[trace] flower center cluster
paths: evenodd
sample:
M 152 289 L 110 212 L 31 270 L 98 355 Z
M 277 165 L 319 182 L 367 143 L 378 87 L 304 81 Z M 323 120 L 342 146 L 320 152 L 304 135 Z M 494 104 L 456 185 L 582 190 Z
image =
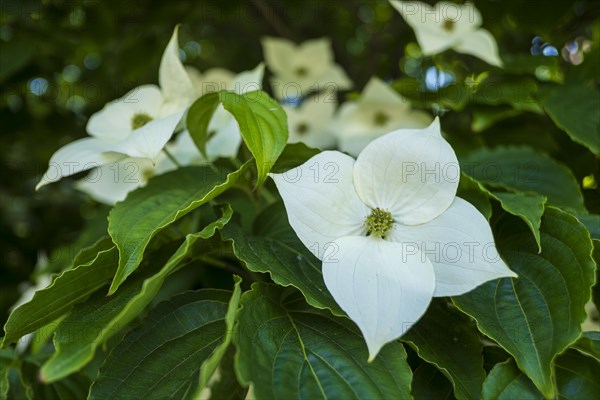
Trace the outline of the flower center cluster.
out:
M 300 67 L 296 68 L 295 72 L 298 77 L 304 77 L 308 75 L 308 69 L 305 67 Z
M 373 116 L 373 121 L 376 126 L 382 126 L 386 125 L 390 118 L 387 114 L 380 111 Z
M 455 26 L 455 22 L 451 20 L 448 19 L 444 19 L 443 25 L 442 25 L 444 30 L 448 32 L 452 32 L 454 30 Z
M 133 117 L 131 121 L 131 125 L 133 130 L 140 128 L 145 125 L 149 122 L 153 120 L 153 118 L 147 114 L 145 113 L 136 113 Z
M 368 235 L 377 236 L 383 238 L 392 227 L 394 222 L 392 215 L 388 210 L 384 210 L 379 208 L 374 208 L 371 213 L 366 219 L 364 223 L 365 228 L 367 229 Z
M 309 129 L 308 125 L 305 123 L 300 123 L 296 126 L 296 130 L 299 135 L 303 135 L 307 133 Z

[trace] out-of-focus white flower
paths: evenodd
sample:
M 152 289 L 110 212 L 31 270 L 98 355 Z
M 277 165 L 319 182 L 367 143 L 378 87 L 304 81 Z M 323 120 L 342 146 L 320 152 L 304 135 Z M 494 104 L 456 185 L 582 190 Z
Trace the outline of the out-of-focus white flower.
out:
M 359 99 L 344 103 L 339 109 L 333 123 L 332 130 L 337 137 L 339 149 L 355 156 L 373 140 L 384 134 L 397 129 L 406 128 L 424 128 L 431 123 L 433 117 L 422 111 L 412 109 L 408 100 L 404 98 L 377 77 L 373 77 L 366 85 Z
M 335 138 L 332 134 L 330 129 L 337 102 L 329 96 L 321 96 L 317 95 L 306 99 L 303 103 L 298 106 L 283 106 L 288 118 L 289 143 L 303 142 L 309 146 L 323 149 L 332 147 L 335 143 Z
M 262 41 L 265 60 L 268 67 L 274 75 L 271 81 L 275 95 L 278 99 L 303 97 L 314 91 L 326 91 L 330 93 L 335 91 L 348 89 L 352 88 L 352 83 L 342 68 L 335 62 L 330 40 L 325 38 L 309 40 L 298 45 L 286 39 L 269 37 L 264 37 Z
M 499 56 L 497 44 L 494 38 L 490 32 L 480 27 L 482 23 L 481 15 L 472 3 L 458 4 L 447 2 L 439 2 L 433 7 L 425 3 L 417 1 L 409 1 L 389 0 L 392 5 L 403 17 L 413 30 L 424 55 L 432 55 L 440 53 L 448 49 L 452 49 L 458 52 L 472 55 L 479 58 L 491 65 L 502 67 L 502 62 Z
M 200 97 L 208 93 L 215 92 L 222 90 L 231 90 L 235 78 L 235 74 L 228 70 L 221 68 L 211 68 L 201 73 L 196 67 L 187 66 L 186 70 L 192 82 L 198 97 Z
M 187 131 L 182 131 L 173 142 L 165 145 L 170 154 L 178 163 L 176 164 L 164 153 L 160 154 L 155 164 L 146 159 L 140 158 L 127 158 L 118 162 L 104 165 L 92 171 L 84 178 L 76 182 L 75 187 L 79 190 L 87 194 L 95 200 L 108 205 L 113 205 L 120 201 L 123 201 L 130 192 L 140 187 L 145 186 L 150 178 L 176 169 L 180 166 L 187 166 L 203 163 L 204 159 Z
M 369 360 L 373 360 L 383 346 L 401 336 L 424 314 L 433 296 L 459 296 L 490 280 L 505 277 L 516 277 L 496 253 L 492 233 L 486 218 L 471 204 L 456 196 L 460 173 L 457 158 L 452 148 L 441 136 L 438 118 L 426 129 L 400 129 L 372 141 L 356 159 L 336 151 L 325 151 L 313 157 L 302 165 L 286 173 L 272 175 L 286 208 L 290 224 L 303 244 L 322 260 L 324 282 L 335 300 L 362 331 L 369 351 Z
M 180 121 L 186 109 L 196 97 L 192 82 L 179 58 L 178 31 L 176 27 L 163 55 L 159 70 L 159 87 L 155 85 L 144 85 L 134 89 L 123 97 L 105 105 L 103 109 L 90 117 L 86 128 L 91 137 L 80 139 L 66 145 L 53 154 L 50 160 L 48 169 L 38 184 L 37 189 L 44 185 L 83 171 L 129 158 L 146 159 L 154 163 L 164 147 L 171 137 Z

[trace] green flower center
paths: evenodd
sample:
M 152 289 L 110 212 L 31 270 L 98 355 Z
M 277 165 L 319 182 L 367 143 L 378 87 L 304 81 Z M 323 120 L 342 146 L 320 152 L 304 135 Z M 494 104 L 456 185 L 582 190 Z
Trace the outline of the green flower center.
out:
M 451 20 L 447 19 L 445 19 L 443 23 L 443 29 L 448 32 L 452 32 L 454 30 L 455 26 L 455 22 Z
M 300 77 L 305 77 L 308 73 L 308 69 L 305 67 L 297 67 L 295 71 L 296 75 Z
M 390 118 L 388 114 L 379 111 L 373 116 L 373 121 L 376 126 L 382 126 L 386 125 Z
M 299 135 L 303 135 L 307 133 L 309 129 L 309 126 L 305 123 L 299 123 L 296 127 L 296 131 Z
M 368 235 L 373 236 L 377 236 L 383 238 L 393 226 L 394 220 L 391 213 L 389 211 L 378 208 L 374 208 L 371 213 L 366 219 L 364 223 L 365 228 L 367 229 Z
M 140 128 L 148 123 L 154 119 L 146 113 L 136 113 L 133 117 L 131 121 L 131 125 L 133 130 L 139 129 Z

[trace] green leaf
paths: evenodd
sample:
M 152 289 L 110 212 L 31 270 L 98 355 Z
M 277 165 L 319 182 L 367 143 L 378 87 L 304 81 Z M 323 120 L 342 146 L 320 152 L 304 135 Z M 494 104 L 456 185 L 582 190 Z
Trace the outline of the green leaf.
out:
M 453 399 L 453 387 L 449 380 L 436 368 L 432 365 L 424 362 L 416 368 L 413 374 L 412 386 L 411 390 L 415 400 L 449 400 Z
M 533 234 L 538 246 L 538 250 L 541 251 L 540 232 L 541 219 L 544 212 L 544 206 L 547 200 L 545 196 L 534 193 L 508 192 L 492 191 L 490 195 L 500 202 L 502 208 L 506 211 L 521 218 L 528 226 Z
M 246 267 L 251 271 L 256 272 L 269 273 L 274 282 L 283 286 L 293 286 L 301 291 L 310 305 L 322 309 L 328 309 L 337 315 L 345 315 L 326 288 L 321 271 L 321 263 L 299 240 L 288 223 L 282 204 L 277 203 L 257 217 L 255 225 L 263 225 L 261 221 L 266 220 L 265 226 L 271 220 L 278 219 L 279 227 L 275 229 L 264 228 L 263 235 L 248 235 L 236 223 L 231 223 L 221 231 L 222 239 L 233 241 L 233 250 L 236 257 L 245 263 Z
M 9 387 L 9 374 L 11 365 L 15 358 L 15 354 L 13 349 L 10 348 L 5 350 L 0 349 L 0 400 L 6 400 L 7 398 Z
M 595 358 L 600 361 L 600 332 L 593 331 L 591 332 L 583 332 L 582 335 L 572 347 L 576 349 L 583 353 Z
M 514 356 L 520 369 L 526 373 L 540 390 L 548 397 L 554 396 L 554 391 L 551 365 L 553 358 L 579 337 L 581 331 L 580 326 L 586 316 L 584 307 L 591 295 L 590 289 L 594 281 L 595 266 L 591 257 L 592 245 L 586 228 L 569 214 L 551 207 L 546 209 L 541 226 L 541 236 L 542 251 L 539 255 L 536 243 L 528 232 L 517 233 L 505 238 L 500 244 L 500 252 L 512 270 L 520 276 L 516 279 L 502 279 L 486 283 L 473 291 L 452 300 L 462 310 L 476 319 L 479 329 L 494 340 Z
M 555 363 L 556 379 L 558 398 L 568 400 L 593 399 L 597 398 L 600 391 L 600 385 L 597 378 L 600 374 L 600 362 L 596 359 L 573 350 L 569 350 L 557 358 Z M 489 374 L 484 384 L 482 396 L 483 400 L 543 399 L 544 397 L 527 376 L 519 370 L 512 359 L 496 365 Z
M 208 135 L 207 128 L 213 113 L 219 102 L 232 114 L 238 123 L 243 140 L 255 159 L 258 172 L 258 178 L 256 186 L 260 185 L 266 178 L 269 171 L 275 163 L 285 147 L 288 138 L 287 117 L 281 106 L 264 91 L 255 91 L 243 94 L 238 94 L 234 92 L 223 91 L 204 96 L 197 100 L 190 108 L 187 119 L 187 126 L 194 141 L 201 151 L 205 151 Z
M 221 170 L 216 170 L 208 166 L 179 168 L 175 171 L 155 177 L 149 181 L 148 185 L 129 194 L 126 200 L 116 204 L 109 214 L 109 224 L 108 231 L 119 251 L 119 265 L 108 294 L 113 294 L 129 275 L 136 270 L 142 260 L 144 252 L 150 241 L 156 234 L 179 218 L 214 198 L 226 190 L 242 177 L 248 164 L 231 173 Z
M 242 308 L 239 313 L 237 331 L 234 340 L 237 348 L 236 367 L 241 383 L 247 385 L 252 382 L 256 398 L 262 399 L 330 398 L 351 399 L 410 399 L 411 372 L 406 360 L 406 354 L 401 344 L 396 341 L 387 345 L 372 363 L 367 363 L 368 353 L 364 340 L 354 325 L 344 318 L 333 317 L 329 313 L 309 307 L 296 290 L 263 283 L 254 283 L 251 291 L 244 293 L 241 300 Z
M 499 147 L 492 149 L 482 148 L 468 154 L 461 162 L 461 170 L 479 182 L 504 188 L 514 192 L 534 192 L 547 197 L 549 204 L 557 206 L 568 207 L 578 210 L 583 210 L 583 198 L 577 180 L 570 170 L 555 161 L 545 154 L 537 152 L 531 148 L 523 146 Z
M 208 127 L 212 116 L 220 103 L 220 97 L 218 92 L 212 92 L 204 95 L 194 102 L 188 111 L 186 119 L 186 125 L 194 142 L 205 158 L 209 158 L 206 152 L 206 146 L 209 136 Z
M 483 400 L 543 400 L 544 398 L 533 383 L 519 370 L 512 359 L 497 364 L 490 372 L 485 381 L 483 386 L 482 397 Z
M 554 87 L 547 95 L 542 98 L 541 103 L 547 113 L 558 127 L 566 132 L 574 141 L 583 145 L 590 149 L 596 155 L 600 155 L 600 112 L 600 91 L 592 87 L 589 87 L 583 84 L 568 84 Z
M 474 206 L 489 220 L 492 214 L 492 209 L 488 190 L 472 178 L 462 172 L 460 179 L 457 195 L 458 196 L 469 202 Z
M 600 391 L 600 384 L 598 378 L 600 375 L 600 362 L 597 358 L 593 358 L 573 350 L 569 350 L 558 357 L 555 365 L 557 386 L 561 399 L 571 400 L 590 399 L 598 398 Z
M 23 362 L 21 366 L 22 381 L 27 389 L 31 391 L 32 399 L 56 400 L 71 399 L 86 399 L 91 383 L 90 379 L 83 374 L 75 374 L 59 381 L 50 384 L 39 381 L 39 366 L 37 362 Z
M 261 91 L 255 91 L 240 95 L 230 92 L 221 92 L 220 97 L 223 105 L 226 110 L 232 113 L 239 125 L 243 140 L 255 159 L 258 172 L 258 178 L 256 186 L 260 185 L 266 178 L 269 171 L 283 151 L 288 139 L 287 115 L 280 105 L 265 92 Z
M 54 338 L 56 352 L 42 368 L 42 375 L 46 381 L 54 381 L 82 368 L 92 359 L 98 346 L 118 332 L 142 312 L 147 305 L 153 300 L 167 277 L 177 269 L 198 239 L 206 239 L 212 237 L 217 229 L 221 229 L 231 219 L 232 211 L 230 207 L 226 205 L 223 209 L 223 215 L 217 220 L 206 226 L 201 232 L 187 235 L 184 242 L 157 273 L 149 273 L 149 278 L 133 280 L 112 296 L 106 297 L 101 291 L 86 302 L 75 307 L 70 315 L 59 325 Z M 159 265 L 163 265 L 152 255 L 153 262 Z
M 4 327 L 5 335 L 3 341 L 3 348 L 14 342 L 23 336 L 51 323 L 71 310 L 74 305 L 83 301 L 93 293 L 109 282 L 116 270 L 117 264 L 117 251 L 109 238 L 105 238 L 80 253 L 73 262 L 73 268 L 67 270 L 56 277 L 50 286 L 36 292 L 30 301 L 16 308 L 9 317 Z
M 424 316 L 400 339 L 414 347 L 420 358 L 436 366 L 451 382 L 457 399 L 478 399 L 485 376 L 483 365 L 482 347 L 478 332 L 474 325 L 463 316 L 451 311 L 444 300 L 434 299 Z
M 199 394 L 208 384 L 209 380 L 217 370 L 231 343 L 238 311 L 241 294 L 240 284 L 242 279 L 237 276 L 234 276 L 234 290 L 232 294 L 224 320 L 225 320 L 225 332 L 222 340 L 212 353 L 202 364 L 200 371 L 200 378 L 197 393 Z
M 167 398 L 188 399 L 198 384 L 198 376 L 201 363 L 206 360 L 222 340 L 227 329 L 225 321 L 231 292 L 221 290 L 206 289 L 193 292 L 186 292 L 160 304 L 148 314 L 140 328 L 133 331 L 108 356 L 101 368 L 99 374 L 90 391 L 89 399 L 132 398 L 163 399 Z M 239 285 L 235 288 L 239 296 Z
M 217 373 L 211 378 L 210 389 L 210 399 L 221 400 L 242 400 L 246 399 L 248 389 L 242 387 L 239 382 L 235 373 L 234 362 L 235 350 L 234 346 L 230 346 L 220 364 Z M 194 399 L 206 399 L 208 396 L 195 396 Z
M 291 143 L 286 145 L 283 151 L 272 169 L 272 173 L 282 173 L 299 166 L 315 155 L 320 153 L 320 150 L 309 147 L 303 143 L 299 142 L 297 143 Z
M 500 202 L 502 208 L 509 213 L 522 219 L 530 228 L 535 238 L 540 251 L 539 229 L 544 209 L 544 205 L 546 201 L 546 197 L 535 193 L 527 192 L 504 192 L 487 188 L 482 184 L 467 175 L 462 173 L 457 195 L 475 205 L 482 214 L 489 220 L 491 216 L 492 212 L 490 201 L 490 197 Z

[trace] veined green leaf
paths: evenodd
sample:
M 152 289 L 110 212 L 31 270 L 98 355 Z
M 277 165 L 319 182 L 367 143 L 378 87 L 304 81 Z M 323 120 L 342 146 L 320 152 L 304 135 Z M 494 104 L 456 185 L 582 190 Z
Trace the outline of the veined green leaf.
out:
M 286 145 L 281 155 L 275 164 L 272 169 L 272 173 L 283 173 L 302 164 L 321 151 L 319 150 L 308 146 L 300 142 L 298 143 L 291 143 Z
M 498 201 L 504 210 L 522 219 L 530 228 L 536 240 L 539 249 L 541 252 L 540 237 L 539 230 L 546 200 L 546 197 L 532 192 L 505 192 L 487 188 L 481 183 L 463 173 L 461 179 L 457 195 L 469 201 L 478 208 L 481 213 L 489 220 L 492 213 L 490 201 L 490 197 Z
M 568 400 L 593 399 L 597 398 L 600 391 L 600 385 L 597 378 L 600 374 L 600 362 L 596 359 L 571 349 L 557 357 L 554 365 L 558 398 Z M 483 400 L 512 400 L 516 399 L 530 400 L 528 399 L 543 400 L 543 396 L 527 376 L 518 369 L 513 359 L 497 364 L 490 372 L 484 383 L 482 395 Z
M 218 93 L 212 93 L 199 98 L 190 108 L 187 118 L 187 126 L 194 141 L 200 150 L 205 154 L 206 144 L 208 137 L 208 125 L 215 109 L 220 102 L 226 110 L 231 113 L 238 123 L 243 140 L 255 159 L 258 173 L 257 187 L 262 183 L 284 149 L 288 138 L 287 117 L 281 106 L 264 91 L 255 91 L 242 94 L 226 91 L 222 91 Z
M 581 353 L 574 350 L 570 349 L 558 357 L 555 363 L 556 381 L 559 393 L 561 399 L 571 400 L 590 399 L 597 398 L 600 393 L 600 383 L 598 379 L 600 375 L 600 360 Z
M 224 338 L 227 328 L 226 320 L 231 293 L 223 290 L 207 289 L 193 292 L 186 292 L 160 304 L 148 314 L 140 328 L 133 331 L 113 350 L 100 369 L 99 376 L 93 384 L 90 393 L 89 399 L 130 398 L 161 399 L 169 398 L 184 399 L 191 398 L 198 384 L 198 376 L 201 363 L 208 359 Z M 240 289 L 237 282 L 230 308 L 236 308 Z
M 234 254 L 243 261 L 248 269 L 255 272 L 269 273 L 273 281 L 283 286 L 293 286 L 299 289 L 304 295 L 308 303 L 317 308 L 330 310 L 337 315 L 345 315 L 339 307 L 327 289 L 324 283 L 321 270 L 321 263 L 299 240 L 289 225 L 282 204 L 278 203 L 267 209 L 256 218 L 255 225 L 263 227 L 263 235 L 248 235 L 238 225 L 231 223 L 221 231 L 222 239 L 232 241 Z M 279 221 L 277 227 L 266 224 L 275 220 Z M 265 229 L 265 225 L 272 228 Z
M 207 359 L 203 361 L 200 370 L 200 378 L 197 393 L 198 395 L 208 384 L 210 379 L 217 370 L 231 343 L 234 331 L 234 326 L 236 321 L 241 295 L 241 291 L 240 286 L 241 280 L 238 276 L 234 276 L 234 290 L 231 296 L 224 320 L 225 322 L 225 333 L 224 331 L 222 342 L 218 344 L 211 355 Z
M 492 209 L 489 197 L 489 191 L 478 182 L 466 174 L 462 173 L 460 179 L 457 195 L 458 196 L 469 202 L 474 206 L 489 220 L 492 214 Z
M 434 299 L 426 313 L 401 339 L 414 347 L 420 358 L 434 365 L 449 379 L 453 386 L 456 399 L 478 399 L 481 392 L 482 384 L 485 378 L 485 373 L 483 366 L 482 347 L 477 329 L 474 325 L 465 318 L 450 310 L 444 300 Z
M 372 363 L 367 363 L 368 353 L 364 340 L 354 325 L 344 318 L 333 317 L 327 312 L 308 307 L 303 298 L 296 290 L 263 283 L 254 283 L 251 291 L 243 293 L 234 342 L 237 348 L 236 367 L 241 383 L 247 385 L 252 383 L 256 397 L 262 399 L 280 398 L 291 399 L 299 398 L 316 399 L 338 398 L 343 399 L 410 399 L 411 372 L 406 360 L 406 354 L 401 344 L 397 342 L 387 344 Z
M 75 307 L 72 312 L 58 327 L 54 340 L 56 351 L 43 367 L 41 372 L 46 381 L 55 381 L 79 369 L 88 363 L 93 357 L 97 347 L 118 332 L 143 311 L 146 306 L 150 303 L 159 291 L 168 275 L 175 271 L 198 239 L 206 239 L 213 236 L 216 230 L 221 228 L 231 219 L 232 211 L 228 205 L 223 210 L 223 215 L 217 220 L 208 225 L 200 232 L 193 234 L 188 234 L 184 242 L 158 272 L 145 278 L 137 279 L 127 283 L 120 291 L 106 298 L 102 292 L 98 293 L 88 301 Z
M 600 332 L 593 331 L 591 332 L 583 332 L 582 335 L 572 347 L 576 349 L 583 353 L 595 358 L 600 362 Z
M 544 212 L 544 206 L 547 200 L 545 196 L 534 193 L 511 192 L 489 191 L 490 195 L 494 198 L 499 201 L 503 209 L 508 212 L 521 218 L 528 226 L 533 234 L 538 246 L 538 250 L 541 251 L 540 232 L 541 219 Z
M 484 383 L 482 394 L 482 400 L 544 400 L 543 395 L 538 391 L 536 387 L 518 368 L 515 364 L 513 359 L 508 360 L 498 364 L 491 370 Z
M 566 132 L 574 141 L 583 145 L 590 149 L 596 156 L 600 155 L 600 112 L 600 91 L 592 87 L 589 87 L 583 84 L 569 84 L 554 87 L 547 95 L 542 97 L 541 104 L 547 113 L 558 127 Z
M 453 392 L 453 388 L 451 383 L 442 373 L 442 372 L 431 364 L 424 362 L 416 368 L 413 373 L 413 379 L 411 385 L 411 390 L 415 400 L 450 400 L 454 399 Z
M 461 170 L 479 182 L 486 184 L 504 188 L 514 192 L 532 192 L 546 196 L 549 204 L 579 210 L 583 210 L 583 198 L 577 180 L 571 171 L 548 156 L 529 147 L 523 146 L 513 146 L 509 147 L 499 147 L 491 149 L 483 148 L 470 153 L 461 161 Z
M 105 238 L 81 252 L 75 259 L 73 263 L 73 267 L 59 274 L 47 288 L 37 291 L 30 301 L 16 308 L 9 317 L 4 327 L 5 335 L 3 341 L 3 348 L 14 342 L 23 336 L 49 324 L 70 311 L 73 305 L 84 301 L 93 293 L 109 282 L 116 270 L 118 261 L 116 248 L 109 238 Z
M 242 177 L 248 165 L 244 164 L 239 170 L 232 172 L 217 170 L 207 166 L 181 168 L 169 173 L 155 177 L 149 181 L 148 185 L 129 194 L 126 200 L 116 204 L 109 214 L 109 224 L 108 231 L 119 251 L 119 265 L 108 294 L 113 294 L 129 275 L 136 270 L 142 260 L 144 252 L 150 241 L 157 233 L 184 215 L 211 200 L 226 190 Z
M 518 365 L 547 397 L 553 397 L 555 393 L 551 365 L 554 358 L 578 338 L 581 332 L 580 326 L 586 316 L 584 307 L 590 298 L 592 285 L 595 279 L 595 266 L 591 257 L 592 244 L 586 228 L 569 214 L 551 207 L 546 209 L 541 226 L 541 236 L 542 252 L 538 254 L 536 243 L 528 233 L 515 234 L 500 241 L 500 252 L 509 265 L 520 277 L 515 279 L 502 279 L 489 282 L 469 293 L 453 298 L 454 303 L 463 311 L 475 318 L 481 331 L 492 338 L 514 356 Z

